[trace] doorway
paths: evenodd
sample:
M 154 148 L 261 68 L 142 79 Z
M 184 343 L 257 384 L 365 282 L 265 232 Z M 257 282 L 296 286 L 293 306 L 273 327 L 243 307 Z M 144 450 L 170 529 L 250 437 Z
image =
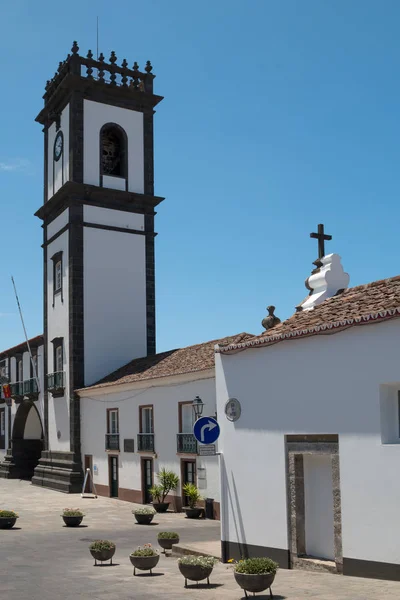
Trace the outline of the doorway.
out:
M 109 469 L 110 491 L 110 497 L 118 497 L 118 456 L 109 456 Z
M 196 485 L 196 460 L 181 460 L 181 473 L 182 489 L 183 491 L 183 486 L 187 483 L 192 483 Z M 188 506 L 188 500 L 182 491 L 182 500 L 183 506 Z
M 142 472 L 142 500 L 144 504 L 149 504 L 152 500 L 152 496 L 149 489 L 153 486 L 153 458 L 143 458 L 141 462 Z
M 85 477 L 88 469 L 90 470 L 90 476 L 87 477 L 84 493 L 91 493 L 93 492 L 92 488 L 93 468 L 93 459 L 92 455 L 85 455 L 84 457 L 84 461 Z

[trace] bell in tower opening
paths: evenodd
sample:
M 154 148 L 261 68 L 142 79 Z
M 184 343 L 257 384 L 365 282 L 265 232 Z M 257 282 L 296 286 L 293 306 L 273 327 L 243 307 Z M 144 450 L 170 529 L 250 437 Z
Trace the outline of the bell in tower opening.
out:
M 102 173 L 105 175 L 121 177 L 126 177 L 126 168 L 125 164 L 126 152 L 126 134 L 119 127 L 113 124 L 103 126 L 101 133 L 101 161 Z

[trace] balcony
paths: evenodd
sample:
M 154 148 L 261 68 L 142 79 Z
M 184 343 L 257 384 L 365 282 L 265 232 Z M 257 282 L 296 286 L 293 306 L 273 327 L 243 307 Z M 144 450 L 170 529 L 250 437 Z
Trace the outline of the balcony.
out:
M 154 434 L 152 433 L 140 433 L 139 435 L 138 433 L 137 443 L 138 451 L 149 452 L 154 452 Z
M 18 403 L 22 401 L 24 396 L 23 383 L 22 381 L 18 382 L 17 382 L 10 384 L 11 398 L 13 398 L 16 403 Z
M 51 373 L 47 375 L 47 387 L 48 391 L 52 393 L 53 397 L 58 397 L 64 395 L 65 383 L 65 373 L 62 371 Z
M 119 434 L 106 434 L 105 437 L 105 449 L 108 450 L 115 450 L 119 451 L 120 450 L 119 441 Z
M 177 453 L 197 454 L 198 452 L 197 442 L 195 436 L 190 433 L 178 433 L 177 436 Z
M 30 399 L 37 399 L 38 397 L 38 391 L 37 380 L 34 378 L 30 379 L 23 382 L 23 394 L 24 396 L 29 398 Z

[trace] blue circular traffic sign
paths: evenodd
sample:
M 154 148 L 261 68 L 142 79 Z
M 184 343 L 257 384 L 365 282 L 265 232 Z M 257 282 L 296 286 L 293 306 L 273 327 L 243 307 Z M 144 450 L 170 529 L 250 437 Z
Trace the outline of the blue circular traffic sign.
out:
M 218 438 L 220 434 L 220 428 L 218 422 L 214 418 L 210 417 L 202 417 L 197 420 L 194 425 L 193 429 L 193 433 L 198 442 L 205 444 L 213 444 Z

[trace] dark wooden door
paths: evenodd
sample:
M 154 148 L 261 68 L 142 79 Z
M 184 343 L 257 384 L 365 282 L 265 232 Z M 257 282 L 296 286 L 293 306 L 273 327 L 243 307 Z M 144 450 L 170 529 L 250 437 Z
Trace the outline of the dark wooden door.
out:
M 153 460 L 147 458 L 142 460 L 142 489 L 143 503 L 146 504 L 152 502 L 152 497 L 149 489 L 153 486 Z
M 188 483 L 192 483 L 196 485 L 196 461 L 186 460 L 182 462 L 182 485 Z M 182 498 L 183 506 L 188 506 L 188 500 L 186 496 L 182 492 Z
M 110 497 L 118 497 L 118 456 L 109 456 L 109 465 L 110 487 Z
M 88 469 L 90 470 L 90 475 L 88 475 L 85 486 L 84 493 L 92 493 L 92 486 L 93 468 L 93 464 L 92 455 L 85 455 L 84 459 L 85 477 Z

